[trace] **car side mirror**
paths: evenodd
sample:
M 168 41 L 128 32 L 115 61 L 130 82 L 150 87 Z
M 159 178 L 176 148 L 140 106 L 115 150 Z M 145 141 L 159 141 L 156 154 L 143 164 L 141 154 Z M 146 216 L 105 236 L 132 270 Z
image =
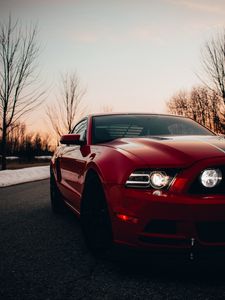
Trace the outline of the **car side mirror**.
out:
M 61 144 L 70 145 L 83 145 L 84 143 L 84 141 L 80 140 L 80 135 L 78 134 L 66 134 L 61 137 L 60 142 Z

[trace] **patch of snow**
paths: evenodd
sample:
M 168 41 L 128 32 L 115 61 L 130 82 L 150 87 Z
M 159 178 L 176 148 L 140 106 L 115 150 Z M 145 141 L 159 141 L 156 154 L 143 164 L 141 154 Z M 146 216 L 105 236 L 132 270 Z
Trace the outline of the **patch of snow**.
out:
M 20 158 L 16 156 L 15 156 L 9 156 L 5 158 L 8 160 L 16 160 Z
M 46 179 L 50 177 L 50 167 L 48 166 L 41 166 L 37 167 L 33 167 L 21 169 L 13 170 L 6 170 L 0 171 L 0 187 L 4 187 L 22 183 L 40 180 Z
M 50 160 L 52 156 L 35 156 L 35 159 L 40 160 L 38 159 L 42 160 L 40 159 L 46 159 Z

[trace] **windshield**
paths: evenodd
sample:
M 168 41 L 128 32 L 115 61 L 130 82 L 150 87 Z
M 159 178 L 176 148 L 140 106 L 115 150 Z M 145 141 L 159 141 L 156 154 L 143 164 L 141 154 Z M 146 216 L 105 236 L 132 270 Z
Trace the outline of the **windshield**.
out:
M 101 143 L 113 140 L 119 138 L 133 138 L 151 136 L 169 136 L 173 135 L 177 136 L 188 135 L 214 135 L 213 133 L 198 123 L 190 119 L 182 117 L 171 116 L 163 115 L 107 115 L 103 116 L 95 116 L 93 119 L 93 143 Z

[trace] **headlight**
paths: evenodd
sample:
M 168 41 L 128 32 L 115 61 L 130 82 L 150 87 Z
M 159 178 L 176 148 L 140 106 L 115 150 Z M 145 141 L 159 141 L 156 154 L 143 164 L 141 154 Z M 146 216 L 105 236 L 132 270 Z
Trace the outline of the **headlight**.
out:
M 153 170 L 148 169 L 144 170 L 137 170 L 130 174 L 129 178 L 126 182 L 126 187 L 141 188 L 147 188 L 162 189 L 169 186 L 175 176 L 177 172 L 177 170 L 173 169 L 169 169 L 165 171 L 163 170 Z
M 126 182 L 126 186 L 135 187 L 148 187 L 150 183 L 150 177 L 148 173 L 132 173 L 129 177 L 127 181 Z
M 208 188 L 212 188 L 219 184 L 222 179 L 222 173 L 220 169 L 207 169 L 203 171 L 200 177 L 200 178 L 202 185 Z
M 164 172 L 160 171 L 154 171 L 150 173 L 150 183 L 153 188 L 160 189 L 168 185 L 169 181 L 170 181 L 170 177 Z

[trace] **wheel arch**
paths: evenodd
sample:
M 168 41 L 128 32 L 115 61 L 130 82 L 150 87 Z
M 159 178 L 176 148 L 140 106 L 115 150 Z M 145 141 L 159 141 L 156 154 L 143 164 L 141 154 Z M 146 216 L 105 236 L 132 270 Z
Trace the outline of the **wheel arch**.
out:
M 101 177 L 100 173 L 97 168 L 96 168 L 92 166 L 93 167 L 89 167 L 86 172 L 84 182 L 82 194 L 81 201 L 82 203 L 84 196 L 85 198 L 85 193 L 87 192 L 87 188 L 88 182 L 91 177 L 96 178 L 102 186 L 103 188 L 103 184 L 102 175 Z M 104 191 L 104 188 L 103 189 Z
M 101 185 L 102 191 L 104 195 L 105 201 L 109 211 L 110 216 L 112 214 L 112 210 L 110 206 L 110 202 L 108 200 L 107 194 L 105 188 L 105 180 L 97 166 L 93 164 L 93 165 L 88 168 L 86 172 L 84 181 L 84 185 L 81 198 L 80 206 L 82 209 L 82 204 L 88 191 L 88 186 L 87 186 L 89 178 L 94 177 L 98 180 L 100 185 Z

